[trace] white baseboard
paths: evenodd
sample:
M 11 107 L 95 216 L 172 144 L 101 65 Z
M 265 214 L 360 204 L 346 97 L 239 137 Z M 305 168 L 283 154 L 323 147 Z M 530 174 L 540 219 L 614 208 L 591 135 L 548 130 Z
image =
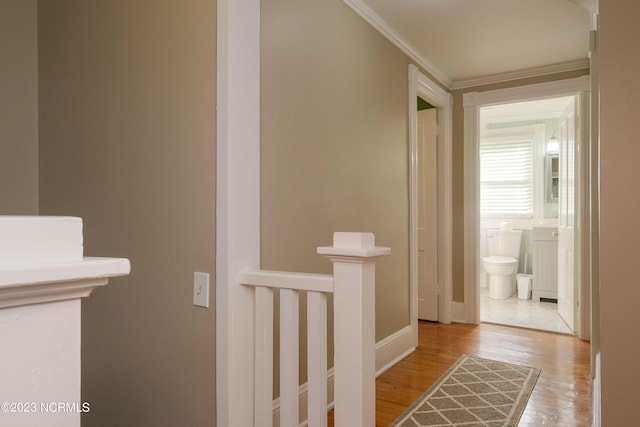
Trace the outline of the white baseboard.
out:
M 464 302 L 458 302 L 452 301 L 451 305 L 452 309 L 452 322 L 459 323 L 469 323 L 466 317 L 466 306 Z
M 592 423 L 594 427 L 601 427 L 601 390 L 600 353 L 598 352 L 595 357 L 595 364 L 593 384 L 593 398 Z
M 376 378 L 414 351 L 417 345 L 417 333 L 410 325 L 376 343 Z M 307 427 L 307 410 L 308 398 L 307 383 L 300 385 L 299 392 L 299 410 L 300 418 L 304 420 L 299 427 Z M 334 369 L 330 368 L 327 374 L 328 410 L 333 409 L 334 391 Z M 280 425 L 279 413 L 280 407 L 280 399 L 278 398 L 273 401 L 273 425 Z
M 404 328 L 387 337 L 376 344 L 376 378 L 410 354 L 417 348 L 417 333 L 410 324 Z

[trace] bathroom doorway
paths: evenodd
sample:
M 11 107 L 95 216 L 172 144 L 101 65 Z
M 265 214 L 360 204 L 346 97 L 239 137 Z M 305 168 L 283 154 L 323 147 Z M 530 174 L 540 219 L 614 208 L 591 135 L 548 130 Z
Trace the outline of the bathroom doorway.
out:
M 465 214 L 465 225 L 476 233 L 465 233 L 465 272 L 465 298 L 468 317 L 478 323 L 482 321 L 567 333 L 577 333 L 582 339 L 588 339 L 590 314 L 578 309 L 580 297 L 585 296 L 582 306 L 588 305 L 588 292 L 579 286 L 585 241 L 579 238 L 583 231 L 575 227 L 580 218 L 589 223 L 580 203 L 585 190 L 580 184 L 587 171 L 588 159 L 585 155 L 588 149 L 579 152 L 580 138 L 588 148 L 586 119 L 580 124 L 577 117 L 588 117 L 589 78 L 584 77 L 505 90 L 465 94 L 465 154 L 465 171 L 470 172 L 465 179 L 465 200 L 469 201 L 470 208 Z M 486 299 L 491 280 L 487 280 L 482 258 L 488 255 L 487 230 L 501 228 L 522 230 L 521 249 L 516 256 L 516 273 L 527 275 L 532 284 L 530 295 L 524 284 L 520 299 L 515 285 L 506 301 Z M 563 235 L 562 209 L 568 210 L 569 230 L 575 238 L 569 257 L 562 258 L 550 248 L 558 247 L 557 240 Z M 558 279 L 569 270 L 576 279 L 565 287 L 549 281 L 549 277 Z M 557 309 L 562 298 L 572 313 L 565 313 L 567 320 L 559 316 Z M 562 173 L 570 173 L 564 181 L 568 186 L 562 187 Z M 571 121 L 566 121 L 567 109 L 572 109 Z M 564 130 L 567 124 L 574 130 L 570 135 Z
M 573 323 L 560 316 L 558 309 L 558 281 L 559 261 L 558 250 L 559 198 L 558 188 L 562 187 L 559 181 L 558 164 L 561 142 L 566 156 L 568 141 L 560 138 L 561 131 L 566 127 L 564 118 L 568 109 L 573 110 L 575 102 L 571 96 L 485 106 L 480 108 L 479 146 L 480 166 L 480 257 L 480 321 L 573 334 Z M 488 256 L 507 257 L 514 261 L 509 275 L 500 284 L 487 270 Z M 507 254 L 506 244 L 497 244 L 499 235 L 515 235 L 514 248 Z M 562 197 L 565 203 L 568 194 L 565 190 Z

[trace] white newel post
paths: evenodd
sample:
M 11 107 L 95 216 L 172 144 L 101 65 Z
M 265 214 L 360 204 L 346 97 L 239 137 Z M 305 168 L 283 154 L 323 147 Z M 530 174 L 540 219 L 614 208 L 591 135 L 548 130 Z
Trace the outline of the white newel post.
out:
M 375 261 L 378 257 L 391 253 L 390 247 L 376 247 L 373 233 L 350 233 L 338 232 L 334 234 L 333 247 L 319 247 L 318 253 L 328 256 L 333 263 L 334 275 L 334 390 L 335 423 L 336 427 L 364 427 L 375 426 Z

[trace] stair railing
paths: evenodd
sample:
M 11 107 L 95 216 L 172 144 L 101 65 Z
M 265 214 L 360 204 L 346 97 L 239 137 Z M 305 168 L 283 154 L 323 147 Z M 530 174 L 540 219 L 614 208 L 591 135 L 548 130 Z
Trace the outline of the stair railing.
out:
M 375 246 L 373 233 L 334 233 L 333 246 L 318 248 L 318 253 L 328 256 L 333 263 L 333 275 L 266 271 L 251 271 L 241 275 L 240 282 L 255 289 L 255 376 L 254 397 L 256 427 L 273 427 L 274 290 L 278 289 L 280 294 L 280 384 L 279 417 L 281 427 L 298 427 L 301 423 L 299 411 L 299 301 L 301 292 L 307 293 L 307 421 L 309 427 L 327 427 L 328 398 L 327 339 L 327 303 L 329 294 L 333 294 L 334 328 L 334 426 L 339 427 L 364 427 L 375 426 L 375 259 L 390 252 L 389 248 Z

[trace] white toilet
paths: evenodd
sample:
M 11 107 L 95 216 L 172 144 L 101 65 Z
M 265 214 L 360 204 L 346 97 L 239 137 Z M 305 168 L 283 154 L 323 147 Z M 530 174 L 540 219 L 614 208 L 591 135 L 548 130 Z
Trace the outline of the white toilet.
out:
M 483 264 L 488 276 L 489 286 L 489 298 L 494 299 L 508 299 L 515 293 L 515 283 L 522 232 L 521 230 L 504 229 L 502 226 L 500 230 L 492 229 L 487 230 L 488 248 L 488 256 L 482 259 Z

